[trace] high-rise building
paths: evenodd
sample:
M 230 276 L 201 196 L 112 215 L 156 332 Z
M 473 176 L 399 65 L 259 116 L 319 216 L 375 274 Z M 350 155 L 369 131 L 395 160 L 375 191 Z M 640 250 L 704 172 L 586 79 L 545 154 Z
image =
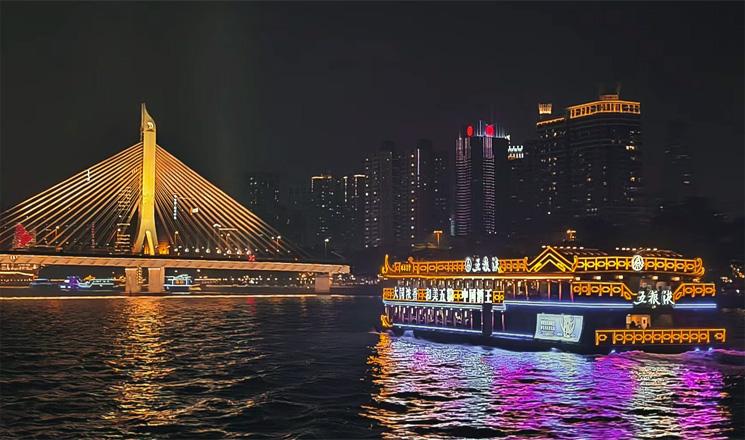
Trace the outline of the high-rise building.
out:
M 455 233 L 459 236 L 480 236 L 494 234 L 505 220 L 508 197 L 508 148 L 509 142 L 502 126 L 480 122 L 478 124 L 462 127 L 456 142 L 455 162 L 456 160 Z M 498 209 L 501 215 L 496 215 Z
M 392 245 L 394 241 L 394 181 L 393 168 L 395 145 L 387 140 L 379 150 L 367 156 L 364 161 L 365 191 L 364 244 L 366 248 L 385 247 Z
M 621 101 L 617 92 L 601 94 L 599 100 L 566 108 L 562 115 L 556 117 L 551 115 L 551 104 L 543 104 L 539 106 L 540 119 L 537 123 L 538 142 L 535 149 L 539 157 L 540 200 L 537 204 L 556 229 L 571 227 L 576 219 L 590 217 L 600 217 L 617 225 L 633 218 L 635 222 L 645 214 L 642 168 L 641 107 L 639 102 Z
M 695 185 L 688 142 L 687 141 L 688 137 L 689 125 L 683 121 L 678 120 L 671 122 L 668 126 L 665 154 L 668 167 L 666 172 L 667 178 L 665 179 L 668 198 L 680 200 L 695 195 Z
M 431 215 L 433 229 L 441 231 L 446 234 L 450 234 L 451 202 L 451 170 L 449 166 L 449 156 L 447 151 L 434 151 L 432 157 L 432 187 L 433 207 Z
M 326 238 L 331 238 L 332 230 L 337 214 L 337 204 L 334 195 L 334 178 L 329 174 L 323 174 L 311 177 L 311 195 L 313 207 L 313 219 L 315 240 L 319 243 L 323 242 Z
M 117 202 L 117 229 L 114 246 L 114 251 L 118 253 L 124 253 L 131 252 L 132 248 L 131 241 L 131 237 L 129 231 L 130 226 L 129 209 L 132 204 L 132 200 L 133 196 L 130 187 L 120 190 Z M 174 196 L 174 217 L 177 217 L 177 205 L 176 207 L 177 196 Z M 59 229 L 56 226 L 55 234 L 56 236 Z M 54 245 L 59 245 L 55 238 Z M 174 243 L 174 246 L 178 246 L 179 243 Z
M 334 236 L 340 244 L 336 247 L 346 250 L 359 250 L 364 248 L 365 192 L 365 184 L 366 176 L 363 174 L 354 174 L 341 177 L 338 181 L 336 193 L 337 215 L 338 220 L 335 225 Z
M 287 194 L 282 197 L 285 214 L 281 231 L 285 234 L 294 242 L 300 245 L 309 247 L 318 245 L 314 228 L 315 224 L 315 219 L 312 215 L 315 211 L 311 189 L 306 182 L 302 184 L 289 184 L 283 194 Z
M 247 194 L 246 207 L 253 213 L 266 222 L 271 225 L 278 225 L 280 222 L 280 201 L 279 178 L 277 173 L 267 172 L 254 172 L 246 174 Z
M 433 145 L 431 141 L 427 139 L 419 139 L 416 148 L 403 151 L 394 158 L 394 171 L 396 185 L 394 189 L 395 196 L 394 209 L 395 213 L 394 224 L 396 243 L 400 249 L 408 249 L 432 235 L 435 227 L 435 219 L 433 215 L 435 211 L 435 169 Z

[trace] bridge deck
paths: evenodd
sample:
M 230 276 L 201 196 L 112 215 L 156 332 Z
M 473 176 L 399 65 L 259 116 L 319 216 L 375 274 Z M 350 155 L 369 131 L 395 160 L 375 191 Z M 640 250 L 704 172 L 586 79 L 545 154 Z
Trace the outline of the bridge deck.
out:
M 349 266 L 338 264 L 306 263 L 294 262 L 281 262 L 233 260 L 182 259 L 147 257 L 88 256 L 46 255 L 0 253 L 0 263 L 7 264 L 27 264 L 71 266 L 95 266 L 132 268 L 139 267 L 149 268 L 208 269 L 237 270 L 266 271 L 305 272 L 326 273 L 330 274 L 349 273 Z

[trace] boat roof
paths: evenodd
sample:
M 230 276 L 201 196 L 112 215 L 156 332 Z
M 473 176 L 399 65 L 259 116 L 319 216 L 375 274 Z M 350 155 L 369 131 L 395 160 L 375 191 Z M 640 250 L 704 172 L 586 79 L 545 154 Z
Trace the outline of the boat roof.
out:
M 387 255 L 381 272 L 383 276 L 465 275 L 482 277 L 487 276 L 517 276 L 544 273 L 548 274 L 577 275 L 593 273 L 668 273 L 685 276 L 701 277 L 705 271 L 701 258 L 685 258 L 679 253 L 666 249 L 634 247 L 630 248 L 619 248 L 609 251 L 573 246 L 543 246 L 537 256 L 525 256 L 521 258 L 501 258 L 497 253 L 485 255 L 473 255 L 460 260 L 435 261 L 423 260 L 416 261 L 411 257 L 405 262 L 390 263 Z
M 543 246 L 542 249 L 550 248 L 558 253 L 567 257 L 579 256 L 579 257 L 616 255 L 629 256 L 637 255 L 653 257 L 674 258 L 682 258 L 682 255 L 671 250 L 654 248 L 644 248 L 640 247 L 628 248 L 616 248 L 610 253 L 597 249 L 573 246 Z

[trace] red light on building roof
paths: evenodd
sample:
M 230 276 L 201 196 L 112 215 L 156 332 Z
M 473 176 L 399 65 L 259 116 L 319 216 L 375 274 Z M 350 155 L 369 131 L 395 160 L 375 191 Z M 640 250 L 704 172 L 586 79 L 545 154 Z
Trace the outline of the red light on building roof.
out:
M 469 125 L 467 128 L 467 136 L 469 136 L 469 137 L 473 136 L 474 131 L 473 127 Z
M 495 131 L 493 125 L 486 125 L 485 132 L 486 136 L 494 136 Z

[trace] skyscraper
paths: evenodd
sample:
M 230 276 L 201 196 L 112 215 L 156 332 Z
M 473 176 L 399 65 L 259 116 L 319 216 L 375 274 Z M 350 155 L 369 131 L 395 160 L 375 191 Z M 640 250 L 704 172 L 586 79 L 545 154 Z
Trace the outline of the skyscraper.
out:
M 365 189 L 365 200 L 364 243 L 366 248 L 385 247 L 393 244 L 394 236 L 393 210 L 394 206 L 394 196 L 393 189 L 394 185 L 393 166 L 395 146 L 392 142 L 386 141 L 379 150 L 367 156 L 364 161 Z
M 321 243 L 326 239 L 331 237 L 333 223 L 336 216 L 336 201 L 334 195 L 334 182 L 333 177 L 329 174 L 323 174 L 311 177 L 311 195 L 313 206 L 313 226 L 316 243 Z
M 341 242 L 337 247 L 346 250 L 358 250 L 364 248 L 364 242 L 365 196 L 364 198 L 366 176 L 363 174 L 354 174 L 341 177 L 337 183 L 336 198 L 337 202 L 337 215 L 338 221 L 335 222 L 335 227 L 338 231 L 334 230 L 334 238 Z
M 508 168 L 508 142 L 505 132 L 500 126 L 480 121 L 477 125 L 469 125 L 462 128 L 456 141 L 456 193 L 455 197 L 456 235 L 463 236 L 482 236 L 496 233 L 498 224 L 503 222 L 505 215 L 496 216 L 496 209 L 506 209 Z
M 451 200 L 450 196 L 451 192 L 451 173 L 449 165 L 450 162 L 448 152 L 444 151 L 434 151 L 432 157 L 432 185 L 433 207 L 431 216 L 433 229 L 442 231 L 446 234 L 450 233 Z
M 540 119 L 537 123 L 538 142 L 535 150 L 539 157 L 539 170 L 541 193 L 539 204 L 545 215 L 557 229 L 571 227 L 575 219 L 598 216 L 615 224 L 631 219 L 638 220 L 645 211 L 642 169 L 641 107 L 639 102 L 621 101 L 617 92 L 601 94 L 599 100 L 566 108 L 562 116 L 552 118 L 550 104 L 539 106 Z
M 668 178 L 665 179 L 668 198 L 673 199 L 681 199 L 695 195 L 695 185 L 688 142 L 687 141 L 689 128 L 688 124 L 679 120 L 671 122 L 668 126 L 665 153 L 667 165 L 667 172 Z
M 246 207 L 253 213 L 263 220 L 272 225 L 280 223 L 279 215 L 280 195 L 278 174 L 269 172 L 254 172 L 247 173 L 245 177 L 247 186 L 247 196 Z
M 433 235 L 433 231 L 439 227 L 444 228 L 442 217 L 443 213 L 437 211 L 447 207 L 446 193 L 441 187 L 447 184 L 445 174 L 446 170 L 439 169 L 443 164 L 442 154 L 434 152 L 432 142 L 428 139 L 420 139 L 415 148 L 403 151 L 395 157 L 394 170 L 396 184 L 394 210 L 396 214 L 395 219 L 395 230 L 396 242 L 399 247 L 406 249 L 413 247 L 416 243 L 423 243 Z M 444 218 L 447 220 L 447 211 Z
M 315 212 L 315 208 L 311 188 L 305 183 L 300 184 L 288 184 L 282 198 L 285 213 L 282 231 L 297 244 L 304 246 L 317 246 L 316 231 L 314 227 L 316 222 L 313 215 L 308 215 Z

